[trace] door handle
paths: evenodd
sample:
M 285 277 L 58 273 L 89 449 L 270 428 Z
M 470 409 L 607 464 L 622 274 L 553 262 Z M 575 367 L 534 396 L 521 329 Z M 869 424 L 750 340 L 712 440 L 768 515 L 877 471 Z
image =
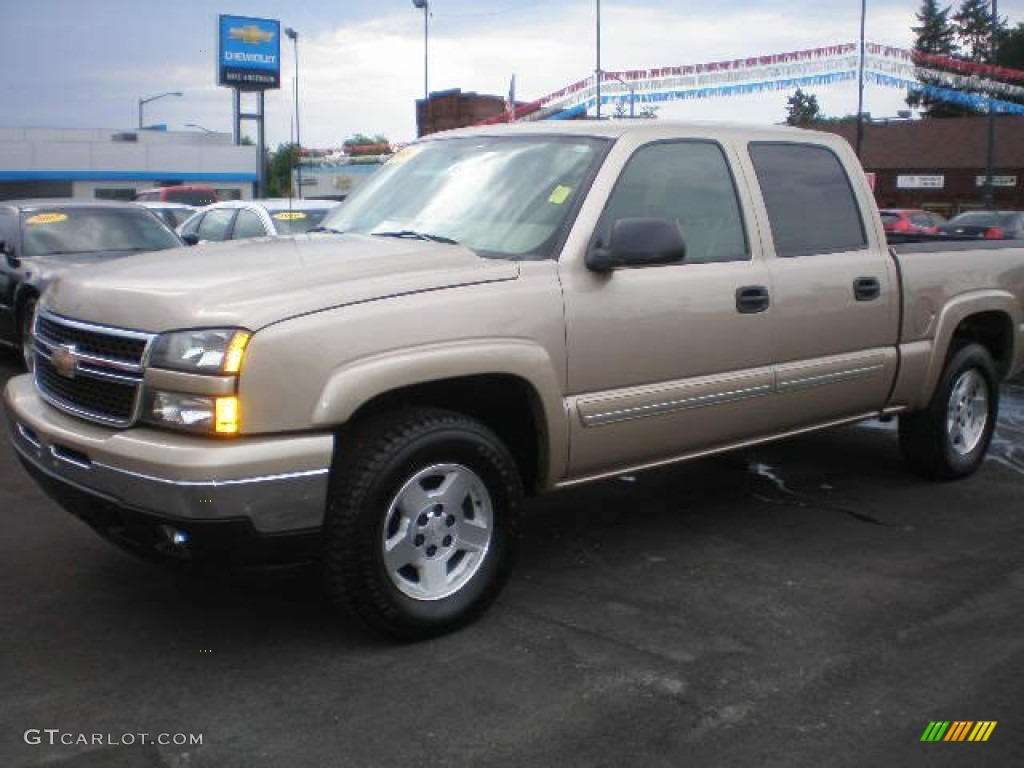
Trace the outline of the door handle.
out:
M 768 309 L 770 305 L 770 295 L 767 287 L 758 285 L 741 287 L 737 289 L 735 294 L 737 311 L 742 314 L 753 314 L 762 312 Z
M 877 299 L 881 294 L 881 288 L 879 280 L 874 277 L 859 277 L 854 280 L 853 285 L 854 296 L 857 301 L 871 301 Z

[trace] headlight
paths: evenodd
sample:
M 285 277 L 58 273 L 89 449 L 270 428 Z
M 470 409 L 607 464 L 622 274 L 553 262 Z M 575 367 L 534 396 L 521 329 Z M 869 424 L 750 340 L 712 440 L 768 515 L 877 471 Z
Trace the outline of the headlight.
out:
M 234 396 L 220 397 L 212 397 L 157 391 L 148 394 L 144 406 L 143 418 L 150 423 L 163 426 L 205 433 L 236 434 L 239 430 L 239 407 L 238 398 Z
M 236 374 L 240 371 L 250 333 L 239 329 L 203 329 L 182 331 L 162 334 L 155 340 L 150 354 L 149 366 L 195 373 Z

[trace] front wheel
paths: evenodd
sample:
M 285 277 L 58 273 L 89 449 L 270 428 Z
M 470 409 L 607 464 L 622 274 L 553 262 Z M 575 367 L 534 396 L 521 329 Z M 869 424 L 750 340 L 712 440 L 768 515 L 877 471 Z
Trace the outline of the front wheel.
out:
M 523 489 L 513 457 L 493 432 L 479 422 L 451 412 L 429 409 L 411 409 L 378 418 L 343 434 L 338 443 L 325 528 L 324 575 L 331 598 L 375 630 L 400 639 L 422 639 L 452 631 L 476 618 L 495 599 L 507 577 L 518 528 L 517 517 Z
M 998 414 L 999 382 L 991 356 L 982 345 L 971 343 L 958 348 L 948 360 L 931 401 L 923 412 L 901 415 L 899 423 L 900 444 L 906 460 L 916 472 L 930 479 L 951 480 L 972 474 L 981 464 L 989 446 Z

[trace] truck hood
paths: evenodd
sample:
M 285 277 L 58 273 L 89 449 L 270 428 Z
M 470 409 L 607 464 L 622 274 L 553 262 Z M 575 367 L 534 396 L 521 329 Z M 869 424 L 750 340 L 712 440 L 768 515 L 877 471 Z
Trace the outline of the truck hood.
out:
M 64 316 L 100 324 L 156 332 L 188 327 L 243 327 L 254 331 L 287 318 L 331 308 L 404 294 L 517 278 L 519 271 L 517 262 L 478 257 L 473 251 L 462 247 L 421 241 L 356 235 L 315 234 L 293 238 L 246 240 L 209 244 L 147 254 L 85 270 L 74 270 L 54 281 L 42 300 L 46 308 Z

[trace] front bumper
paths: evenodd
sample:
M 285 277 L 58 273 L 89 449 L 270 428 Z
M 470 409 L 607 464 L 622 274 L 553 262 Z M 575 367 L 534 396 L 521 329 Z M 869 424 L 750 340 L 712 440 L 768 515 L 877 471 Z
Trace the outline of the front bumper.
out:
M 327 494 L 328 471 L 335 442 L 330 432 L 299 436 L 220 439 L 198 437 L 146 428 L 110 429 L 70 417 L 46 404 L 37 394 L 30 376 L 20 376 L 9 381 L 4 396 L 10 439 L 20 459 L 44 489 L 63 506 L 109 537 L 117 538 L 117 531 L 135 530 L 131 538 L 147 547 L 166 544 L 173 531 L 184 533 L 190 545 L 168 553 L 219 552 L 232 560 L 247 560 L 241 550 L 252 549 L 268 561 L 273 541 L 316 539 L 322 526 Z

